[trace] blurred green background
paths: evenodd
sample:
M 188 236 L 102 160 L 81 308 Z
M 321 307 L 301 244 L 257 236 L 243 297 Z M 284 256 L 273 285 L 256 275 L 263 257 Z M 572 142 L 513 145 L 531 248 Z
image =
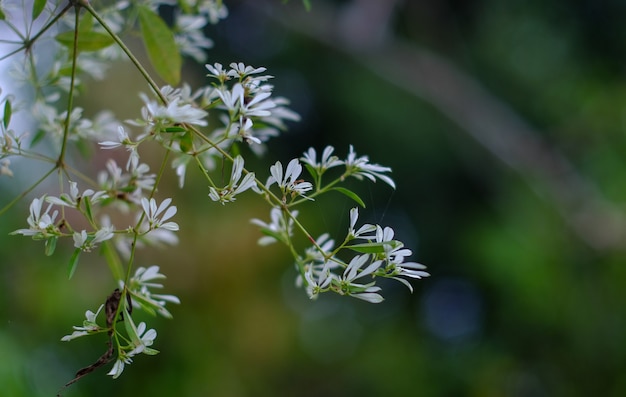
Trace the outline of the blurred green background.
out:
M 255 164 L 260 171 L 279 158 L 283 163 L 313 145 L 319 150 L 329 143 L 343 157 L 351 144 L 374 162 L 392 167 L 397 191 L 382 184 L 352 183 L 366 201 L 361 220 L 395 227 L 397 237 L 414 250 L 414 259 L 428 265 L 431 278 L 415 281 L 413 294 L 397 282 L 384 285 L 385 302 L 378 305 L 328 295 L 312 302 L 294 286 L 295 273 L 288 252 L 281 246 L 257 247 L 258 231 L 249 218 L 268 219 L 268 208 L 244 198 L 225 208 L 208 200 L 206 183 L 191 169 L 183 195 L 171 184 L 159 190 L 162 197 L 174 195 L 181 227 L 179 247 L 140 253 L 138 265 L 158 264 L 168 277 L 165 292 L 179 295 L 183 305 L 170 307 L 175 320 L 146 319 L 158 329 L 157 357 L 140 356 L 116 382 L 105 376 L 109 366 L 86 377 L 63 393 L 67 396 L 474 396 L 626 396 L 626 264 L 624 260 L 624 213 L 626 161 L 626 1 L 554 0 L 313 1 L 309 14 L 298 1 L 229 1 L 230 17 L 209 31 L 216 44 L 207 62 L 241 62 L 269 68 L 277 94 L 290 98 L 303 119 L 270 145 L 270 153 Z M 71 252 L 68 246 L 47 259 L 40 243 L 6 234 L 25 225 L 27 201 L 20 210 L 2 217 L 0 248 L 0 394 L 8 396 L 51 396 L 80 368 L 94 362 L 105 350 L 105 339 L 89 338 L 64 344 L 58 340 L 82 320 L 85 309 L 95 310 L 115 286 L 101 258 L 84 256 L 74 279 L 67 281 L 65 264 Z M 80 102 L 89 110 L 114 107 L 121 119 L 134 117 L 141 104 L 134 91 L 120 93 L 113 79 L 131 87 L 138 79 L 129 66 L 115 67 L 108 82 L 95 82 Z M 314 235 L 328 231 L 340 237 L 347 226 L 347 211 L 354 205 L 345 198 L 330 196 L 311 204 L 304 219 Z M 188 63 L 184 76 L 193 85 L 205 84 L 203 67 Z M 4 180 L 2 203 L 14 194 Z

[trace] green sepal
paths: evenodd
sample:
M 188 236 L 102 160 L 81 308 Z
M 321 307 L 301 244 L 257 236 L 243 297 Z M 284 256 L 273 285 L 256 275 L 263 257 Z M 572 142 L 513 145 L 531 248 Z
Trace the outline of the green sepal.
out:
M 355 193 L 348 189 L 340 187 L 335 187 L 330 190 L 335 190 L 347 196 L 356 202 L 362 207 L 365 208 L 366 206 L 362 199 Z
M 45 255 L 48 256 L 54 255 L 53 254 L 55 250 L 58 238 L 55 236 L 51 237 L 49 237 L 45 242 Z
M 90 31 L 83 31 L 79 29 L 79 34 L 77 40 L 77 50 L 80 52 L 98 51 L 107 47 L 115 43 L 111 36 L 105 33 Z M 74 31 L 67 31 L 57 35 L 55 38 L 59 43 L 71 49 L 74 47 Z
M 4 107 L 3 122 L 4 128 L 7 129 L 11 119 L 12 113 L 12 108 L 11 101 L 7 100 Z
M 44 9 L 47 2 L 47 0 L 34 0 L 32 10 L 32 19 L 33 21 L 41 14 Z
M 178 85 L 182 66 L 182 60 L 172 32 L 163 20 L 149 8 L 141 5 L 138 9 L 138 16 L 141 30 L 141 34 L 151 63 L 155 70 L 164 81 L 173 86 Z
M 71 279 L 73 276 L 77 267 L 79 261 L 79 257 L 81 252 L 81 248 L 76 248 L 70 259 L 69 263 L 68 264 L 68 279 Z

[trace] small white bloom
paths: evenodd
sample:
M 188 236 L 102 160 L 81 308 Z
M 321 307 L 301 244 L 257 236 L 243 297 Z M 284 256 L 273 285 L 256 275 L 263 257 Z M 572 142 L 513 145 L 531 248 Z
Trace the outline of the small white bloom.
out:
M 382 173 L 391 172 L 391 168 L 369 163 L 369 158 L 366 156 L 357 157 L 351 144 L 347 159 L 344 162 L 346 166 L 346 172 L 358 179 L 367 178 L 375 182 L 378 178 L 395 189 L 395 184 L 392 179 Z
M 235 74 L 242 78 L 248 75 L 261 73 L 267 70 L 265 69 L 267 68 L 263 67 L 255 68 L 251 66 L 247 66 L 240 62 L 238 63 L 232 63 L 230 64 L 231 70 L 235 72 Z
M 302 162 L 307 164 L 317 170 L 320 174 L 329 169 L 336 166 L 342 165 L 344 163 L 335 156 L 332 155 L 334 148 L 331 146 L 327 146 L 323 151 L 321 158 L 319 162 L 317 160 L 317 154 L 314 148 L 310 147 L 301 159 Z
M 370 239 L 376 237 L 372 235 L 366 236 L 364 234 L 376 231 L 376 225 L 368 224 L 363 225 L 357 230 L 354 229 L 358 219 L 358 208 L 357 207 L 350 209 L 350 224 L 348 232 L 348 237 L 353 238 Z
M 148 352 L 147 348 L 153 344 L 156 338 L 157 334 L 156 330 L 152 329 L 146 330 L 146 322 L 141 322 L 136 328 L 138 340 L 132 340 L 136 347 L 126 355 L 132 357 L 135 355 Z
M 126 168 L 128 171 L 131 167 L 136 168 L 138 165 L 139 159 L 139 155 L 137 151 L 137 143 L 132 142 L 129 136 L 121 125 L 118 128 L 118 142 L 114 141 L 107 141 L 99 142 L 99 145 L 104 149 L 113 149 L 122 146 L 126 148 L 130 153 L 129 159 L 127 163 Z
M 165 199 L 158 207 L 156 201 L 153 197 L 149 202 L 147 198 L 141 198 L 141 204 L 147 220 L 149 224 L 149 230 L 152 230 L 161 228 L 172 231 L 180 230 L 178 224 L 174 222 L 165 222 L 176 214 L 177 210 L 176 206 L 169 206 L 173 199 L 169 198 Z M 164 214 L 159 218 L 160 213 Z
M 95 313 L 89 310 L 87 310 L 85 314 L 86 320 L 83 321 L 83 326 L 81 327 L 73 326 L 74 332 L 61 338 L 61 341 L 69 341 L 76 338 L 86 335 L 93 332 L 99 331 L 101 328 L 96 322 L 96 318 L 104 306 L 104 304 L 102 304 Z
M 244 166 L 244 161 L 241 156 L 237 156 L 234 160 L 229 184 L 224 188 L 219 190 L 211 186 L 209 196 L 214 201 L 218 201 L 223 204 L 234 201 L 236 200 L 235 196 L 251 188 L 256 187 L 255 174 L 250 172 L 246 174 L 239 184 Z
M 271 209 L 270 216 L 271 220 L 270 223 L 266 223 L 256 218 L 251 220 L 251 223 L 255 224 L 261 227 L 263 231 L 266 235 L 260 238 L 258 242 L 261 245 L 268 245 L 277 241 L 287 242 L 293 233 L 293 227 L 294 223 L 292 219 L 285 215 L 280 208 L 275 207 Z M 297 217 L 299 211 L 292 211 L 291 214 L 293 218 Z
M 297 159 L 292 159 L 288 164 L 283 175 L 283 170 L 281 162 L 277 161 L 274 165 L 270 167 L 270 175 L 265 186 L 269 188 L 272 184 L 276 183 L 283 193 L 292 193 L 302 195 L 313 188 L 312 184 L 298 179 L 302 171 L 302 166 Z
M 60 233 L 55 223 L 55 220 L 58 214 L 58 211 L 54 211 L 50 214 L 52 205 L 51 203 L 42 214 L 42 205 L 46 198 L 45 195 L 40 198 L 33 199 L 29 208 L 30 214 L 27 219 L 29 229 L 20 229 L 13 232 L 10 234 L 21 234 L 25 236 L 33 236 L 45 238 Z

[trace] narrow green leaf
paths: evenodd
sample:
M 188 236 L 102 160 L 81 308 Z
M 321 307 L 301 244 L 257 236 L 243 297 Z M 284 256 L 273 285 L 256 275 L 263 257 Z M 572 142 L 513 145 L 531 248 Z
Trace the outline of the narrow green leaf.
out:
M 101 246 L 101 251 L 104 256 L 107 263 L 113 275 L 116 280 L 124 280 L 125 275 L 123 267 L 121 262 L 115 250 L 112 246 L 111 240 L 102 242 L 104 243 Z
M 34 0 L 32 10 L 32 20 L 34 20 L 41 14 L 45 7 L 47 0 Z
M 193 149 L 193 136 L 190 132 L 186 132 L 181 138 L 179 142 L 180 142 L 180 148 L 182 152 L 187 153 L 191 152 Z
M 7 129 L 11 119 L 12 113 L 12 108 L 11 101 L 7 100 L 4 107 L 3 122 L 5 129 Z
M 347 196 L 356 202 L 362 207 L 365 208 L 366 206 L 362 199 L 355 193 L 345 188 L 340 187 L 336 187 L 331 189 L 331 190 L 335 190 Z
M 173 126 L 175 127 L 167 127 L 161 130 L 161 132 L 166 133 L 175 133 L 188 131 L 185 128 L 181 127 Z
M 109 35 L 105 33 L 90 31 L 87 32 L 79 31 L 77 46 L 79 52 L 84 52 L 97 51 L 105 48 L 113 44 L 114 40 Z M 55 39 L 61 44 L 71 49 L 74 47 L 74 31 L 67 31 L 57 35 Z
M 41 129 L 36 132 L 31 141 L 29 147 L 32 148 L 41 141 L 42 141 L 45 136 L 46 136 L 46 132 L 43 130 Z
M 0 7 L 0 20 L 4 20 L 6 19 L 6 15 L 2 9 Z
M 82 199 L 84 203 L 85 210 L 85 214 L 87 218 L 90 223 L 94 224 L 96 223 L 94 219 L 92 210 L 91 201 L 89 197 L 90 196 L 87 196 L 82 198 Z
M 156 14 L 147 7 L 141 5 L 138 9 L 138 14 L 142 37 L 150 60 L 155 70 L 164 81 L 173 86 L 175 86 L 179 83 L 182 64 L 182 59 L 174 39 L 174 35 L 163 20 Z
M 125 328 L 129 338 L 130 338 L 132 343 L 136 346 L 142 345 L 142 343 L 139 337 L 137 329 L 132 318 L 127 310 L 124 313 L 124 322 Z
M 345 247 L 360 253 L 373 254 L 383 253 L 385 249 L 385 246 L 393 245 L 392 242 L 373 242 L 369 243 L 356 244 L 347 246 Z
M 282 235 L 271 230 L 266 228 L 262 228 L 261 230 L 262 234 L 275 238 L 276 240 L 280 242 L 284 242 L 283 236 Z
M 76 248 L 68 264 L 68 279 L 71 279 L 73 276 L 77 267 L 77 265 L 79 261 L 79 257 L 81 252 L 80 248 Z
M 54 253 L 56 246 L 57 241 L 57 237 L 51 237 L 45 240 L 45 254 L 46 256 L 50 256 Z
M 318 175 L 317 169 L 309 164 L 305 163 L 304 165 L 307 170 L 312 177 L 317 181 Z

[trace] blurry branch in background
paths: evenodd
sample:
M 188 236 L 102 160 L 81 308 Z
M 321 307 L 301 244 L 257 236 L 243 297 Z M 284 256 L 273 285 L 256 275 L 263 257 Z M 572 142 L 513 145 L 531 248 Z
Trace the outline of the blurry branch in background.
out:
M 346 6 L 338 7 L 318 0 L 314 2 L 312 12 L 306 13 L 297 7 L 289 7 L 289 14 L 273 15 L 287 27 L 348 55 L 382 79 L 431 104 L 497 158 L 522 176 L 536 193 L 550 201 L 574 232 L 588 245 L 596 250 L 615 249 L 622 247 L 626 228 L 625 215 L 602 196 L 593 182 L 583 177 L 561 153 L 542 139 L 538 133 L 517 113 L 501 100 L 486 90 L 479 82 L 444 58 L 415 44 L 393 36 L 389 27 L 396 1 L 354 0 Z

